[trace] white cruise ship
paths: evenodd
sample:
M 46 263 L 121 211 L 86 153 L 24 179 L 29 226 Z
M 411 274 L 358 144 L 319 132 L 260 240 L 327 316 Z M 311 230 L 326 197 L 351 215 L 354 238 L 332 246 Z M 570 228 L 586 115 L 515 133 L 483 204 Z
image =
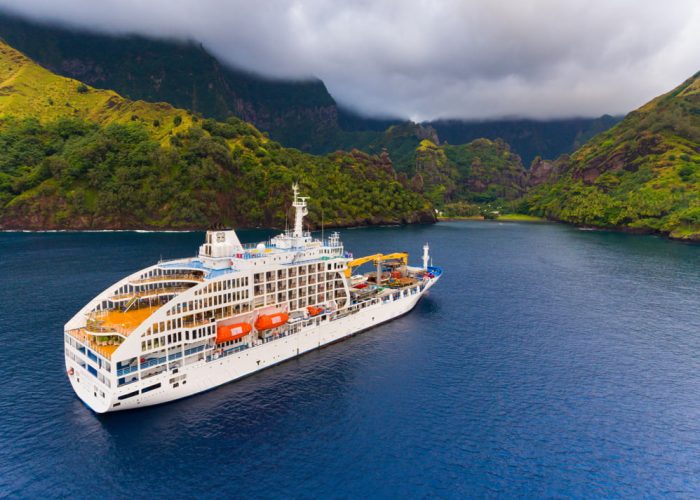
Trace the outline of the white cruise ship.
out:
M 409 266 L 407 253 L 377 254 L 355 259 L 344 250 L 338 232 L 323 240 L 315 239 L 303 229 L 303 220 L 307 212 L 306 198 L 298 196 L 298 187 L 294 186 L 295 227 L 263 243 L 248 245 L 241 244 L 234 230 L 209 231 L 197 257 L 162 262 L 134 273 L 111 286 L 94 298 L 65 325 L 65 362 L 69 380 L 80 399 L 94 411 L 100 413 L 138 408 L 184 398 L 235 380 L 392 319 L 410 311 L 441 276 L 442 269 L 429 265 L 429 247 L 424 245 L 421 268 Z M 372 271 L 365 274 L 352 274 L 359 266 L 371 263 Z

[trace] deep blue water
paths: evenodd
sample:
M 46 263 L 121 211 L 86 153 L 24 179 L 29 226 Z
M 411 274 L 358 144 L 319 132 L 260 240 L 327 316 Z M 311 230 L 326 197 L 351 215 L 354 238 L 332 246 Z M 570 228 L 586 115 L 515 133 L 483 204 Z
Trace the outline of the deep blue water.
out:
M 0 234 L 0 495 L 82 497 L 387 497 L 462 496 L 579 497 L 700 496 L 700 248 L 654 237 L 580 231 L 566 226 L 464 222 L 412 227 L 343 230 L 342 238 L 355 255 L 376 251 L 409 250 L 417 264 L 423 242 L 430 241 L 435 264 L 445 267 L 444 277 L 413 313 L 348 340 L 207 393 L 167 405 L 97 417 L 74 397 L 63 369 L 62 325 L 89 299 L 117 279 L 160 258 L 193 255 L 203 235 L 126 233 Z M 244 241 L 263 239 L 267 232 L 246 232 Z

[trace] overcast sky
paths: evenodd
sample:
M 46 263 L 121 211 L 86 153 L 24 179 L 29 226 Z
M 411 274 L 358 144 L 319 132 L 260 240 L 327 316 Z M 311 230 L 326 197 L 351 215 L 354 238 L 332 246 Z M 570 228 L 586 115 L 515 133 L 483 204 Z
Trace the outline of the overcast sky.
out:
M 235 0 L 0 0 L 0 5 L 38 19 L 61 21 L 92 30 L 196 39 L 225 62 L 272 77 L 299 78 L 313 75 L 323 80 L 336 100 L 365 114 L 398 116 L 418 120 L 441 118 L 489 118 L 509 116 L 544 118 L 624 113 L 669 90 L 700 69 L 700 0 L 465 0 L 459 1 L 385 0 L 265 0 L 244 2 Z

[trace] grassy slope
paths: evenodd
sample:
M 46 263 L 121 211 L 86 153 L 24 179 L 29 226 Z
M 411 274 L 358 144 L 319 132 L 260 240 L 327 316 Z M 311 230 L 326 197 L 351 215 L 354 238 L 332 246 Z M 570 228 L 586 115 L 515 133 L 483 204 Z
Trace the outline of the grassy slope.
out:
M 565 166 L 563 174 L 556 182 L 538 187 L 529 195 L 527 205 L 531 213 L 578 224 L 660 232 L 676 238 L 700 239 L 700 72 L 672 91 L 653 100 L 630 114 L 620 123 L 611 129 L 595 137 L 574 153 Z
M 398 182 L 390 162 L 360 153 L 338 153 L 322 158 L 279 146 L 248 124 L 233 118 L 227 123 L 210 120 L 203 121 L 167 104 L 130 101 L 113 92 L 86 87 L 81 93 L 79 81 L 55 75 L 0 41 L 0 146 L 4 154 L 0 158 L 0 228 L 202 228 L 214 223 L 242 225 L 284 225 L 284 207 L 290 183 L 297 180 L 312 198 L 310 222 L 318 222 L 323 212 L 327 226 L 434 220 L 428 201 Z
M 30 21 L 5 12 L 0 7 L 0 37 L 38 63 L 58 74 L 77 79 L 94 86 L 114 90 L 123 96 L 152 102 L 163 101 L 183 109 L 191 109 L 209 118 L 224 120 L 231 116 L 236 116 L 269 132 L 272 137 L 290 146 L 300 146 L 307 137 L 316 138 L 316 130 L 337 129 L 335 103 L 322 82 L 318 80 L 286 81 L 265 78 L 228 67 L 212 56 L 198 42 L 150 38 L 138 36 L 113 36 Z
M 59 76 L 38 65 L 16 50 L 0 40 L 0 116 L 29 117 L 36 117 L 42 122 L 48 122 L 65 116 L 87 119 L 102 125 L 113 123 L 128 123 L 134 121 L 142 122 L 148 129 L 151 136 L 157 139 L 164 139 L 173 132 L 184 131 L 192 125 L 192 118 L 185 112 L 165 103 L 147 103 L 143 101 L 133 101 L 125 99 L 113 91 L 97 89 L 87 86 L 87 93 L 77 91 L 82 82 Z M 183 120 L 178 127 L 174 122 L 177 115 Z

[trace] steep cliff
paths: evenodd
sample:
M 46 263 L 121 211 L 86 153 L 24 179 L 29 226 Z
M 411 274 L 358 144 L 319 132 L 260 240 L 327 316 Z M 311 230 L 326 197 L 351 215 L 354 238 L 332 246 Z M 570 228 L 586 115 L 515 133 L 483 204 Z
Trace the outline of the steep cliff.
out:
M 74 30 L 28 21 L 0 11 L 0 38 L 54 73 L 77 79 L 97 88 L 111 89 L 131 99 L 168 102 L 176 107 L 187 109 L 207 117 L 218 119 L 236 116 L 270 133 L 274 138 L 292 146 L 303 147 L 313 135 L 337 128 L 338 112 L 335 102 L 320 80 L 291 81 L 271 80 L 224 65 L 199 44 L 192 41 L 151 39 L 137 36 L 113 36 Z
M 677 238 L 700 239 L 700 72 L 670 92 L 655 99 L 627 115 L 624 120 L 611 129 L 596 136 L 567 158 L 558 159 L 554 175 L 549 175 L 528 197 L 527 207 L 531 212 L 559 220 L 580 224 L 643 231 L 657 231 Z M 544 167 L 538 167 L 535 172 L 538 178 L 543 177 Z

